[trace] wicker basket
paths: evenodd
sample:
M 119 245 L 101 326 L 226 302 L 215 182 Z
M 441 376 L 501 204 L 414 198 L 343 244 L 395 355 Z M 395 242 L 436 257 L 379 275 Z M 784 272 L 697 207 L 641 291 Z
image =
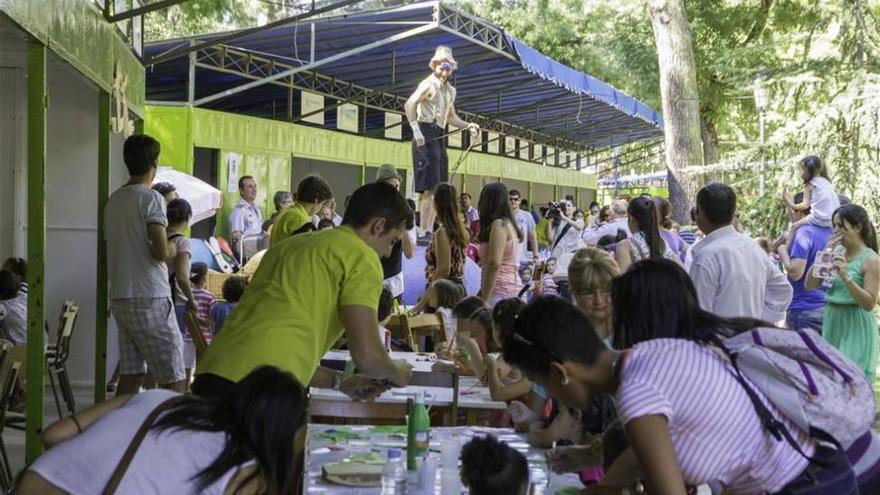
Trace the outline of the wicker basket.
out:
M 239 277 L 247 280 L 248 276 L 237 274 L 230 274 L 209 270 L 207 278 L 207 289 L 213 294 L 216 299 L 223 299 L 222 288 L 225 281 L 232 277 Z

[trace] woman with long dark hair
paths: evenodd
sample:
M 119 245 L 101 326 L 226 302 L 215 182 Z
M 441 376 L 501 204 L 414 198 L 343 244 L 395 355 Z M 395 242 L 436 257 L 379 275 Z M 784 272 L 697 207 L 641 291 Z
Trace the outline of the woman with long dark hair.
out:
M 792 489 L 832 477 L 842 482 L 834 491 L 804 491 L 811 494 L 858 493 L 855 477 L 849 464 L 839 455 L 831 467 L 813 466 L 786 442 L 776 442 L 762 424 L 745 389 L 732 374 L 728 364 L 707 347 L 686 338 L 653 338 L 622 351 L 608 349 L 599 339 L 586 315 L 565 300 L 548 296 L 531 304 L 520 313 L 513 330 L 505 334 L 503 344 L 505 361 L 522 369 L 531 380 L 540 384 L 564 404 L 586 410 L 595 394 L 613 394 L 633 453 L 650 494 L 685 495 L 687 486 L 710 484 L 733 493 L 792 493 Z M 725 319 L 700 310 L 695 296 L 685 297 L 687 275 L 671 261 L 655 260 L 641 262 L 680 272 L 673 277 L 654 271 L 641 281 L 627 273 L 613 283 L 612 295 L 616 295 L 620 287 L 651 279 L 650 286 L 641 285 L 637 297 L 625 302 L 615 301 L 615 315 L 620 303 L 641 317 L 615 328 L 615 339 L 652 315 L 676 316 L 675 320 L 650 319 L 670 331 L 677 325 L 683 332 L 697 335 L 705 328 L 739 329 L 757 322 Z M 807 456 L 826 452 L 784 416 L 755 388 L 756 395 L 793 435 Z M 677 310 L 665 310 L 658 304 L 645 311 L 641 307 L 647 294 L 667 293 L 684 301 L 674 306 Z M 627 476 L 607 476 L 599 484 L 611 488 L 624 488 L 636 479 L 638 469 Z
M 307 417 L 304 388 L 292 375 L 268 365 L 254 370 L 217 401 L 158 389 L 131 396 L 118 396 L 53 424 L 43 432 L 43 442 L 50 449 L 36 460 L 23 475 L 17 489 L 17 493 L 102 493 L 137 431 L 158 407 L 161 411 L 138 447 L 115 492 L 132 494 L 151 493 L 203 493 L 214 494 L 255 493 L 277 495 L 294 494 L 299 478 L 295 465 L 294 442 Z
M 478 237 L 480 245 L 480 258 L 482 266 L 481 281 L 481 298 L 492 306 L 500 300 L 517 296 L 522 287 L 518 272 L 520 255 L 520 246 L 525 234 L 520 230 L 510 207 L 508 191 L 505 185 L 499 182 L 491 182 L 483 187 L 478 203 L 480 230 Z
M 439 279 L 448 279 L 462 286 L 466 260 L 465 251 L 469 241 L 469 236 L 460 214 L 458 197 L 455 187 L 445 182 L 437 185 L 434 192 L 433 202 L 438 226 L 434 233 L 431 243 L 426 252 L 426 276 L 428 284 Z
M 658 196 L 652 197 L 657 212 L 658 220 L 658 224 L 660 235 L 672 251 L 678 254 L 679 260 L 683 263 L 687 253 L 689 245 L 677 232 L 673 230 L 674 226 L 672 218 L 672 210 L 670 202 L 666 198 Z
M 877 253 L 877 239 L 875 229 L 863 207 L 851 204 L 839 207 L 833 214 L 834 234 L 828 242 L 828 248 L 834 249 L 835 256 L 833 266 L 837 275 L 825 295 L 826 304 L 823 321 L 823 337 L 861 367 L 871 382 L 875 379 L 879 347 L 877 321 L 873 311 L 877 305 L 880 292 L 880 257 Z M 816 289 L 822 284 L 822 280 L 814 277 L 811 269 L 805 285 L 807 289 Z
M 651 196 L 642 195 L 631 200 L 627 206 L 628 224 L 632 235 L 618 243 L 616 247 L 616 260 L 622 272 L 626 271 L 632 263 L 644 259 L 656 259 L 661 258 L 678 259 L 678 255 L 671 250 L 661 236 L 659 229 L 657 211 Z

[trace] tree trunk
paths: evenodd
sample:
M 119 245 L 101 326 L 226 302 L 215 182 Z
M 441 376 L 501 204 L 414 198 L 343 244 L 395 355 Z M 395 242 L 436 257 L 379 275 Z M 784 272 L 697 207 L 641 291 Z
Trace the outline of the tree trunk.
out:
M 719 160 L 717 131 L 713 122 L 704 116 L 701 116 L 701 133 L 703 149 L 703 163 L 707 165 L 716 164 Z
M 699 97 L 696 76 L 696 68 L 691 35 L 683 0 L 648 0 L 649 11 L 652 23 L 658 55 L 667 165 L 669 195 L 673 210 L 673 218 L 680 223 L 690 223 L 690 210 L 697 186 L 696 174 L 685 175 L 678 173 L 683 167 L 703 165 L 703 159 Z

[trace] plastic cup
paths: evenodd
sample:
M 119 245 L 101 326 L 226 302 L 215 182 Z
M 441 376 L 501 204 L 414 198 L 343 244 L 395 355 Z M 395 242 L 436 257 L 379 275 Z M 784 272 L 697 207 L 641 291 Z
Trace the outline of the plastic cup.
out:
M 461 445 L 457 437 L 451 436 L 444 438 L 441 442 L 441 451 L 442 467 L 445 469 L 458 469 L 459 458 L 461 450 Z

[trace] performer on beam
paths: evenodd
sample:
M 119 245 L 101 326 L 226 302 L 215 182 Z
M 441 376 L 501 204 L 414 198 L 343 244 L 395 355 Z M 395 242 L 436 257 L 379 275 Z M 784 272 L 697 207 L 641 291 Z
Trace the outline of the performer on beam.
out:
M 463 120 L 455 113 L 454 104 L 457 90 L 447 81 L 458 67 L 448 46 L 437 46 L 434 56 L 428 64 L 433 73 L 422 81 L 405 104 L 405 112 L 413 132 L 413 165 L 415 177 L 415 191 L 421 194 L 419 232 L 419 245 L 426 245 L 430 243 L 436 216 L 433 206 L 433 189 L 439 182 L 448 182 L 448 161 L 444 134 L 447 123 L 458 128 L 468 128 L 475 140 L 480 126 Z

